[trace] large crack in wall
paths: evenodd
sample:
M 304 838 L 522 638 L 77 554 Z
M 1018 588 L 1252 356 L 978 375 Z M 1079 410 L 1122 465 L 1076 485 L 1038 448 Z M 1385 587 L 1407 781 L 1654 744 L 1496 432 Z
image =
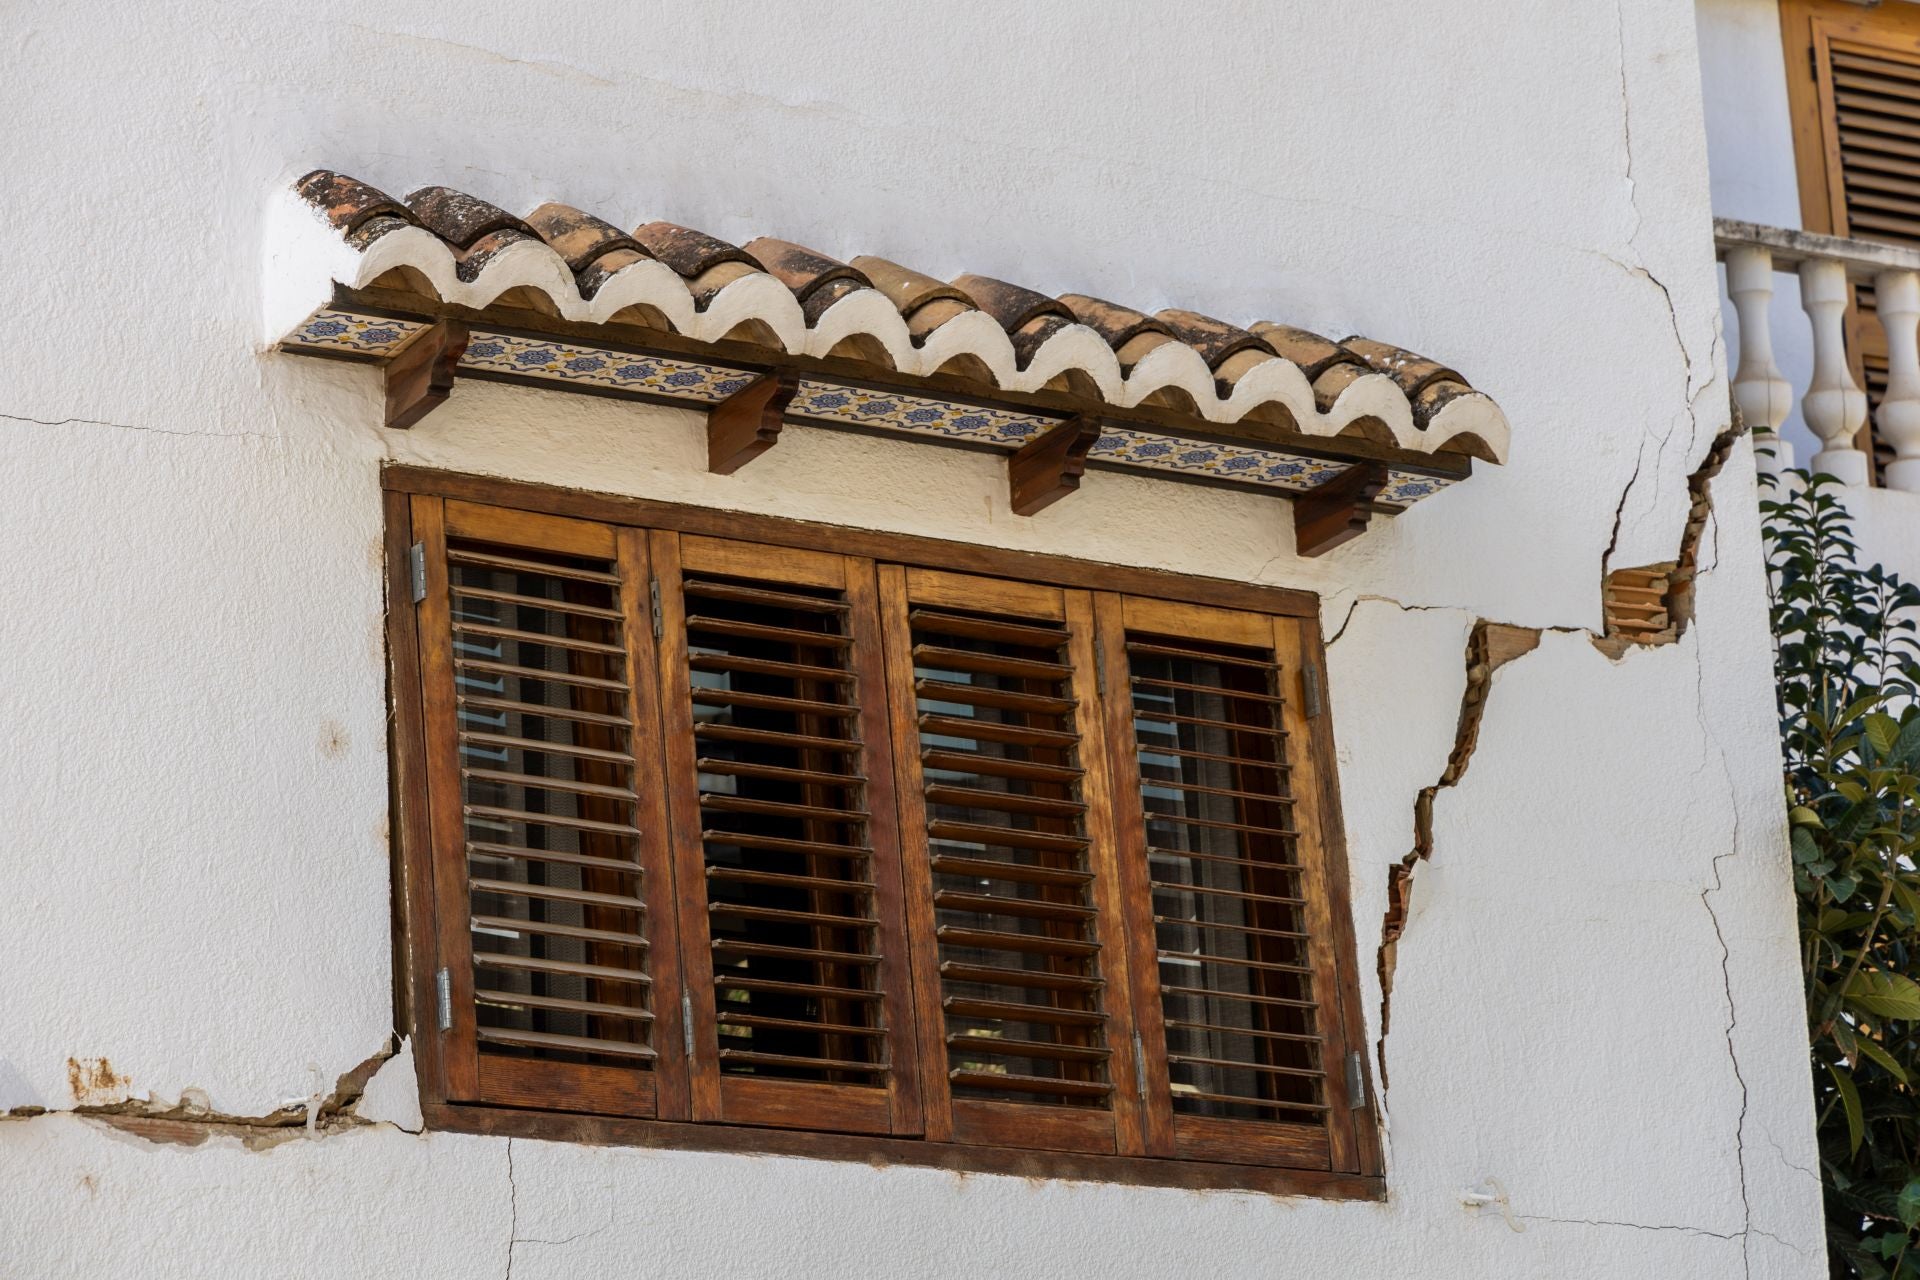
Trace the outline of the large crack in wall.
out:
M 1731 425 L 1718 435 L 1688 481 L 1689 507 L 1674 560 L 1610 572 L 1603 569 L 1604 630 L 1599 636 L 1587 631 L 1597 648 L 1617 661 L 1628 649 L 1677 643 L 1693 618 L 1701 545 L 1712 524 L 1711 481 L 1719 474 L 1744 430 L 1736 411 Z M 1494 622 L 1477 618 L 1466 647 L 1466 678 L 1453 747 L 1437 781 L 1421 789 L 1415 798 L 1413 848 L 1389 870 L 1387 902 L 1376 961 L 1381 990 L 1380 1031 L 1375 1053 L 1383 1092 L 1390 1081 L 1384 1048 L 1391 1017 L 1391 998 L 1398 943 L 1406 930 L 1414 869 L 1433 854 L 1432 808 L 1439 792 L 1458 784 L 1470 766 L 1495 671 L 1538 647 L 1543 629 Z

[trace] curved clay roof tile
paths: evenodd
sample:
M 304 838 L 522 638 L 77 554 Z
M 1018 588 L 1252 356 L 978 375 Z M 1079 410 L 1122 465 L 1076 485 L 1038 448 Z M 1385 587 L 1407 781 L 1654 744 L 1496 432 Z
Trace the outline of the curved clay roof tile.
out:
M 977 304 L 965 291 L 953 285 L 876 256 L 860 256 L 852 259 L 852 265 L 863 272 L 873 287 L 890 300 L 903 317 L 909 317 L 920 308 L 936 301 L 946 300 L 960 303 L 971 309 L 978 309 Z
M 837 281 L 851 281 L 860 287 L 870 287 L 870 282 L 865 275 L 854 267 L 800 245 L 770 237 L 759 237 L 744 247 L 766 270 L 789 288 L 803 305 L 816 290 Z
M 476 197 L 446 187 L 434 186 L 418 189 L 406 198 L 407 206 L 423 226 L 458 249 L 470 248 L 483 237 L 507 228 L 533 237 L 533 230 L 517 217 Z
M 1169 334 L 1170 330 L 1164 323 L 1143 312 L 1086 295 L 1069 294 L 1060 296 L 1059 301 L 1070 309 L 1077 319 L 1095 330 L 1116 351 L 1143 333 Z
M 1010 333 L 1009 337 L 1015 353 L 1017 367 L 1023 371 L 1030 365 L 1040 346 L 1061 329 L 1074 322 L 1071 318 L 1052 313 L 1037 315 Z
M 1342 346 L 1360 357 L 1374 370 L 1392 378 L 1411 399 L 1430 383 L 1441 380 L 1466 383 L 1458 373 L 1435 361 L 1387 343 L 1353 336 L 1342 339 Z
M 762 266 L 752 255 L 738 247 L 701 232 L 663 221 L 654 221 L 636 229 L 633 235 L 643 248 L 683 277 L 690 279 L 701 275 L 718 265 L 731 262 L 743 263 L 757 270 Z
M 484 235 L 456 255 L 456 275 L 463 281 L 471 283 L 496 255 L 515 244 L 526 242 L 538 242 L 538 238 L 530 233 L 513 227 L 502 227 Z
M 1211 368 L 1216 368 L 1229 357 L 1241 351 L 1252 349 L 1271 355 L 1275 354 L 1270 346 L 1256 334 L 1199 313 L 1177 309 L 1167 309 L 1156 313 L 1156 317 L 1178 339 L 1193 347 Z
M 407 225 L 417 221 L 407 207 L 378 189 L 342 174 L 327 170 L 315 170 L 300 178 L 295 185 L 297 193 L 326 216 L 333 227 L 344 234 L 352 233 L 374 218 L 385 216 L 401 219 Z
M 555 202 L 547 202 L 528 214 L 526 221 L 533 231 L 562 257 L 571 271 L 578 273 L 600 256 L 617 249 L 642 250 L 640 244 L 630 236 L 609 223 L 575 208 Z
M 1297 365 L 1311 382 L 1327 369 L 1339 363 L 1364 363 L 1361 358 L 1330 339 L 1307 330 L 1262 320 L 1252 326 L 1252 331 L 1263 339 L 1275 353 Z
M 1011 335 L 1036 319 L 1045 316 L 1057 316 L 1070 323 L 1077 319 L 1071 309 L 1056 299 L 1029 289 L 982 275 L 967 274 L 955 278 L 949 283 L 970 295 L 980 309 L 988 314 Z

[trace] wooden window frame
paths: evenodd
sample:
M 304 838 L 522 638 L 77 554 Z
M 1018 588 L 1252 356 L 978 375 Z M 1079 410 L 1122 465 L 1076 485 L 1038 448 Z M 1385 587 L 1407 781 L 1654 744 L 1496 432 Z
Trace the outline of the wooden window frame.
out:
M 412 1036 L 426 1124 L 450 1131 L 673 1149 L 751 1152 L 1144 1185 L 1240 1189 L 1341 1199 L 1384 1199 L 1383 1162 L 1370 1089 L 1330 713 L 1305 716 L 1306 703 L 1324 704 L 1318 600 L 1312 593 L 932 539 L 570 490 L 407 466 L 384 469 L 392 722 L 397 1025 Z M 447 503 L 502 508 L 531 527 L 575 520 L 603 526 L 617 556 L 629 564 L 654 565 L 680 545 L 726 550 L 718 540 L 789 549 L 795 563 L 824 563 L 828 555 L 867 563 L 882 596 L 910 577 L 931 583 L 1000 580 L 997 592 L 1053 597 L 1086 625 L 1076 630 L 1075 680 L 1125 667 L 1123 627 L 1143 624 L 1215 627 L 1228 641 L 1251 629 L 1314 687 L 1289 700 L 1287 729 L 1297 738 L 1295 800 L 1310 807 L 1321 893 L 1311 913 L 1312 947 L 1335 981 L 1318 996 L 1329 1040 L 1342 1051 L 1323 1063 L 1330 1110 L 1319 1152 L 1326 1167 L 1297 1167 L 1319 1156 L 1296 1141 L 1249 1148 L 1232 1140 L 1233 1121 L 1169 1123 L 1167 1100 L 1148 1106 L 1130 1052 L 1113 1054 L 1114 1121 L 1123 1155 L 1064 1140 L 1058 1150 L 1007 1145 L 1012 1122 L 1001 1103 L 970 1108 L 985 1119 L 954 1141 L 952 1111 L 924 1082 L 937 1080 L 920 1000 L 920 1068 L 906 1084 L 906 1106 L 928 1117 L 923 1136 L 822 1132 L 781 1117 L 778 1101 L 735 1123 L 710 1086 L 705 1110 L 682 1053 L 679 1000 L 659 1001 L 655 1033 L 664 1113 L 689 1119 L 638 1118 L 631 1113 L 540 1110 L 537 1097 L 492 1094 L 477 1103 L 450 1086 L 450 1073 L 461 1069 L 436 1026 L 443 914 L 435 902 L 429 739 L 436 712 L 419 639 L 425 619 L 416 607 L 412 548 Z M 1104 692 L 1091 731 L 1098 759 L 1087 784 L 1105 823 L 1128 824 L 1134 806 L 1111 801 L 1126 794 L 1132 712 L 1127 698 Z M 1144 870 L 1107 866 L 1114 898 L 1103 905 L 1114 965 L 1153 974 L 1155 937 L 1142 915 Z M 1123 983 L 1126 1026 L 1158 1026 L 1157 985 Z M 909 883 L 906 909 L 915 989 L 928 982 L 925 929 Z M 1148 1077 L 1166 1080 L 1165 1046 L 1149 1034 Z M 902 802 L 900 839 L 905 876 L 917 874 Z M 427 596 L 446 591 L 445 567 L 428 556 Z M 882 793 L 890 806 L 907 784 L 895 771 Z M 644 607 L 628 585 L 623 606 L 635 623 Z M 1359 1066 L 1360 1097 L 1346 1098 L 1353 1064 Z M 672 768 L 673 734 L 664 735 L 663 758 Z M 1124 840 L 1100 839 L 1108 859 Z M 874 660 L 891 662 L 899 647 L 890 644 Z

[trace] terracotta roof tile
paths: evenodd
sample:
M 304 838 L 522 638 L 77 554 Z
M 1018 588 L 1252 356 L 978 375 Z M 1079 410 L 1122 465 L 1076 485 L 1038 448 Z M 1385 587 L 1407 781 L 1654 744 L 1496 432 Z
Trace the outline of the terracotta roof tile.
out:
M 1412 398 L 1428 384 L 1437 380 L 1465 382 L 1458 374 L 1439 363 L 1389 344 L 1354 336 L 1343 340 L 1342 346 L 1357 355 L 1374 369 L 1389 376 Z
M 1241 351 L 1252 349 L 1270 355 L 1275 354 L 1263 340 L 1253 333 L 1199 313 L 1175 309 L 1167 309 L 1156 313 L 1156 318 L 1164 324 L 1174 337 L 1195 348 L 1212 368 L 1216 368 L 1229 357 Z
M 836 303 L 871 290 L 897 311 L 915 348 L 926 345 L 945 326 L 978 312 L 1006 333 L 1018 372 L 1025 374 L 1042 348 L 1055 341 L 1067 344 L 1036 379 L 1077 367 L 1102 388 L 1113 385 L 1087 354 L 1089 328 L 1113 354 L 1123 383 L 1149 355 L 1172 344 L 1192 351 L 1212 374 L 1212 388 L 1196 381 L 1193 360 L 1156 361 L 1149 381 L 1125 390 L 1120 403 L 1182 404 L 1222 422 L 1275 398 L 1294 397 L 1290 413 L 1310 431 L 1380 430 L 1382 412 L 1401 423 L 1388 429 L 1405 448 L 1450 448 L 1490 459 L 1505 456 L 1505 419 L 1452 368 L 1389 344 L 1356 336 L 1338 341 L 1291 326 L 1262 320 L 1245 328 L 1188 310 L 1170 308 L 1154 315 L 1082 293 L 1054 297 L 1002 280 L 968 273 L 947 281 L 885 259 L 864 255 L 845 262 L 789 241 L 763 236 L 742 248 L 695 229 L 655 220 L 629 233 L 585 211 L 550 201 L 521 218 L 474 197 L 445 187 L 423 187 L 402 202 L 349 177 L 322 169 L 299 178 L 294 190 L 354 247 L 364 249 L 391 231 L 419 225 L 446 243 L 460 281 L 471 283 L 506 250 L 531 240 L 548 246 L 574 276 L 580 299 L 555 299 L 563 313 L 592 301 L 615 275 L 652 257 L 681 277 L 698 315 L 729 285 L 753 275 L 785 287 L 809 332 Z M 958 356 L 988 352 L 981 326 L 963 327 L 926 358 L 943 367 Z M 744 298 L 745 314 L 766 316 L 778 333 L 794 335 L 795 320 L 778 318 L 778 293 L 756 286 Z M 1375 373 L 1388 377 L 1407 399 L 1404 411 L 1379 398 L 1379 384 L 1339 408 L 1342 393 Z M 1311 406 L 1283 380 L 1262 372 L 1278 360 L 1298 368 L 1313 390 Z M 870 309 L 856 312 L 860 326 L 877 323 Z M 1255 388 L 1227 407 L 1242 386 Z M 723 327 L 741 323 L 729 309 Z M 1062 336 L 1077 323 L 1081 337 Z
M 859 256 L 851 264 L 862 271 L 874 287 L 891 301 L 904 317 L 910 317 L 919 309 L 937 300 L 950 300 L 960 303 L 967 309 L 976 309 L 977 305 L 965 291 L 950 284 L 885 259 L 872 256 Z
M 534 232 L 525 222 L 501 209 L 478 198 L 446 187 L 432 186 L 417 190 L 406 197 L 406 204 L 420 224 L 457 248 L 467 249 L 483 237 L 504 229 L 510 229 L 534 238 Z
M 754 257 L 738 247 L 701 232 L 663 221 L 654 221 L 636 229 L 633 236 L 647 251 L 681 275 L 689 279 L 700 276 L 716 266 L 726 263 L 741 263 L 758 270 L 761 265 Z
M 1170 334 L 1171 330 L 1164 322 L 1142 312 L 1087 295 L 1065 294 L 1058 300 L 1068 307 L 1079 321 L 1094 329 L 1112 347 L 1118 350 L 1142 333 Z
M 968 274 L 957 277 L 951 282 L 953 286 L 966 292 L 978 306 L 1011 334 L 1021 329 L 1037 318 L 1048 315 L 1058 316 L 1071 323 L 1075 318 L 1073 312 L 1057 299 L 1029 289 L 985 276 Z
M 336 230 L 346 234 L 354 232 L 371 219 L 387 216 L 399 219 L 402 225 L 412 224 L 415 220 L 411 212 L 402 204 L 380 191 L 357 180 L 325 170 L 316 170 L 299 179 L 294 187 L 307 202 L 322 211 Z
M 770 237 L 760 237 L 746 245 L 746 251 L 764 266 L 765 270 L 786 285 L 803 304 L 815 290 L 837 281 L 852 281 L 859 287 L 871 287 L 871 281 L 857 268 L 800 245 Z
M 1359 357 L 1332 340 L 1304 329 L 1263 321 L 1252 325 L 1252 331 L 1260 336 L 1274 352 L 1298 365 L 1311 382 L 1333 364 L 1361 362 Z
M 577 274 L 603 255 L 619 249 L 644 252 L 638 241 L 611 224 L 575 208 L 554 201 L 540 206 L 527 216 L 527 223 Z

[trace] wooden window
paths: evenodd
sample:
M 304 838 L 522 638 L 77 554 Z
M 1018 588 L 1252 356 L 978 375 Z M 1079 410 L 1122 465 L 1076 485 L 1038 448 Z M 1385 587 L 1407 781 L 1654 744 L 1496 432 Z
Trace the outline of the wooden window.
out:
M 1378 1195 L 1378 1157 L 1366 1087 L 1313 602 L 1290 593 L 778 521 L 404 472 L 391 475 L 396 729 L 408 995 L 431 1123 L 454 1127 L 1176 1183 Z

